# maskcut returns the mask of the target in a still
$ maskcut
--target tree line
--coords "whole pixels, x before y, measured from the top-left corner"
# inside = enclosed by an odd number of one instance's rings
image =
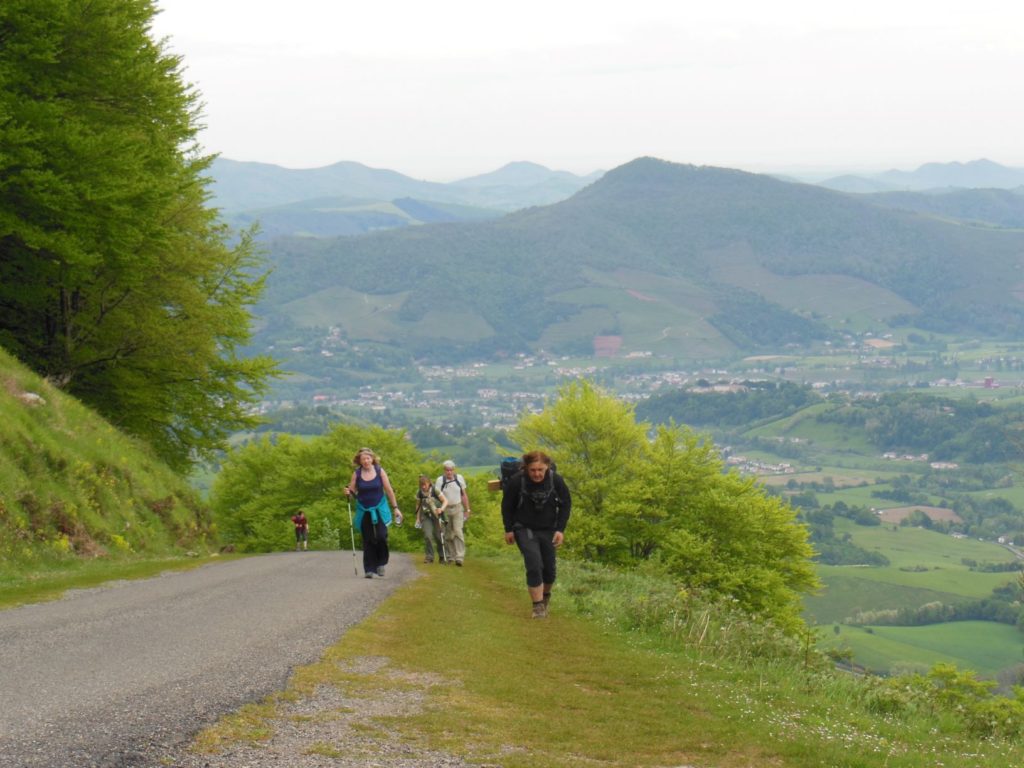
[[[820,401],[821,397],[809,387],[786,381],[740,381],[742,390],[719,393],[680,388],[663,394],[656,394],[637,405],[637,416],[656,423],[678,422],[697,426],[718,427],[734,427],[751,424],[766,419],[782,418]],[[706,387],[711,382],[703,382]]]

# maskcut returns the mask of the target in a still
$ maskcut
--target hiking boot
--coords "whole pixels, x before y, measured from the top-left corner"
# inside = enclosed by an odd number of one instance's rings
[[[383,578],[385,575],[385,567],[383,566],[379,566],[376,572],[377,576]]]
[[[433,559],[428,558],[425,558],[423,563],[430,564],[434,562]]]
[[[462,567],[463,565],[463,561],[461,560],[456,560],[455,563],[457,567]]]
[[[532,618],[537,619],[542,619],[547,618],[547,610],[546,606],[543,602],[533,603],[532,612]]]
[[[368,571],[365,574],[365,578],[368,579],[372,579],[375,573]]]

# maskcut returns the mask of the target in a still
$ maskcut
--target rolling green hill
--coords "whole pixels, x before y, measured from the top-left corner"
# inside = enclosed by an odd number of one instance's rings
[[[425,354],[443,342],[446,354],[522,351],[550,346],[554,352],[592,350],[595,336],[622,336],[621,352],[652,351],[694,359],[779,350],[794,345],[805,347],[840,334],[853,325],[883,328],[897,320],[930,331],[999,336],[1024,332],[1024,307],[1015,294],[1024,252],[1024,232],[975,228],[890,209],[829,190],[727,169],[685,166],[644,157],[616,169],[564,202],[517,212],[494,221],[433,225],[336,240],[280,239],[269,253],[275,268],[262,309],[269,340],[291,312],[323,291],[342,288],[372,304],[391,298],[368,326],[341,313],[316,312],[317,326],[338,326],[349,339],[372,338]],[[458,306],[460,320],[436,313]]]

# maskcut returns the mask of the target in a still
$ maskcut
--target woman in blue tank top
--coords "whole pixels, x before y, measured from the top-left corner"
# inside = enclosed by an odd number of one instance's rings
[[[403,519],[396,500],[394,492],[385,470],[380,466],[379,459],[370,448],[361,448],[352,459],[356,468],[348,485],[344,490],[347,496],[355,495],[357,502],[355,525],[360,530],[363,541],[363,563],[366,578],[383,577],[389,559],[388,534],[387,528],[392,522],[401,525]]]

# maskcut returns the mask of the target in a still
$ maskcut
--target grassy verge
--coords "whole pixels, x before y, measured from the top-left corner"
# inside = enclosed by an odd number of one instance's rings
[[[780,653],[780,640],[750,619],[700,608],[675,618],[666,628],[662,606],[674,596],[651,579],[565,564],[548,621],[531,620],[519,563],[513,556],[476,559],[464,569],[424,568],[424,576],[395,593],[371,618],[349,632],[318,664],[296,671],[288,690],[271,701],[279,705],[312,695],[326,684],[339,689],[352,712],[363,713],[364,702],[386,701],[417,688],[422,697],[420,706],[359,719],[361,733],[375,732],[383,744],[398,740],[413,754],[437,753],[459,756],[474,764],[515,768],[531,766],[794,766],[886,766],[890,768],[947,765],[1007,768],[1024,762],[1024,752],[1015,743],[969,738],[959,724],[932,711],[897,718],[869,684],[826,668],[796,647]],[[255,744],[273,737],[273,721],[285,716],[274,707],[250,711],[246,728],[239,732],[237,715],[206,731],[197,742],[198,749],[214,749],[240,736]],[[317,754],[343,753],[347,745],[318,735]],[[366,658],[384,660],[367,668]]]
[[[59,599],[67,590],[91,587],[114,580],[148,578],[167,571],[191,569],[213,561],[239,556],[235,555],[222,556],[214,555],[191,557],[181,555],[139,559],[62,559],[47,567],[39,566],[35,569],[0,567],[0,609],[31,603]]]

